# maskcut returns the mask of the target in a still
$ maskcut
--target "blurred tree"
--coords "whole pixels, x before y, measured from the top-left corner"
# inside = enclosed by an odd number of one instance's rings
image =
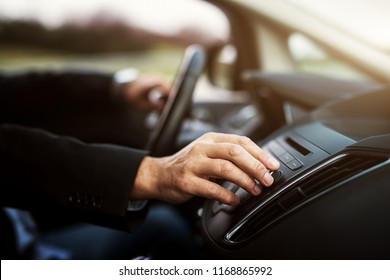
[[[68,23],[59,27],[50,29],[35,21],[24,21],[20,20],[14,21],[0,20],[0,47],[8,45],[39,48],[43,49],[60,51],[84,53],[116,52],[140,50],[144,50],[152,46],[151,41],[141,40],[136,37],[130,27],[123,23],[118,21],[113,21],[101,20],[97,17],[83,24],[79,23]]]

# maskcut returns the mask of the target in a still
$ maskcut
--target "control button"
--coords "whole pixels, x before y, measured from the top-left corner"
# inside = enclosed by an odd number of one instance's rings
[[[286,150],[285,150],[279,145],[275,142],[270,142],[268,146],[271,151],[274,155],[278,157],[286,152]]]
[[[274,183],[278,182],[281,178],[283,174],[284,173],[280,170],[275,170],[277,171],[273,171],[271,174],[272,178],[273,176],[274,182]]]
[[[291,161],[295,160],[295,159],[290,153],[286,152],[285,153],[279,156],[279,158],[282,162],[286,164],[290,162]]]
[[[293,160],[291,161],[286,164],[288,168],[292,169],[290,170],[295,170],[300,168],[301,166],[302,168],[302,164],[300,162],[296,160]]]

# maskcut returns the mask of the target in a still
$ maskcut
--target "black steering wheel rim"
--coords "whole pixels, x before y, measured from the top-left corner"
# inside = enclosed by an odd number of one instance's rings
[[[152,156],[162,156],[170,154],[174,151],[174,147],[175,141],[180,130],[183,119],[191,107],[193,92],[197,81],[203,70],[205,63],[205,51],[200,45],[191,45],[186,50],[180,65],[178,73],[174,83],[172,91],[164,107],[156,127],[150,137],[146,148]]]

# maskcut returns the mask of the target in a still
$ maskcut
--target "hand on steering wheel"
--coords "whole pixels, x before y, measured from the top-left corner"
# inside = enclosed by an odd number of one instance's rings
[[[174,83],[172,91],[168,99],[162,112],[158,123],[150,138],[146,148],[152,156],[162,156],[167,155],[173,152],[174,144],[180,129],[183,119],[190,108],[192,101],[192,96],[196,82],[202,72],[205,62],[205,52],[199,45],[192,45],[186,49],[184,56],[181,63],[177,77]]]

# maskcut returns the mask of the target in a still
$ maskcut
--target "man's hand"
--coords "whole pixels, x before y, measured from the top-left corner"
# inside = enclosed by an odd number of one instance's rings
[[[136,107],[143,110],[151,110],[156,109],[161,111],[162,110],[169,95],[170,91],[170,86],[161,76],[155,75],[151,75],[149,76],[141,76],[137,79],[129,84],[123,86],[122,96],[124,101],[135,106]],[[160,96],[153,96],[152,94],[153,92]]]
[[[279,163],[268,153],[260,148],[247,137],[216,133],[207,133],[172,156],[161,158],[145,157],[139,169],[130,198],[135,199],[154,199],[166,201],[172,203],[182,203],[195,196],[204,197],[217,200],[226,204],[235,205],[239,204],[239,197],[214,182],[215,179],[223,179],[233,182],[246,190],[253,195],[259,195],[261,191],[256,180],[264,186],[269,186],[273,183],[273,179],[268,170],[275,170],[279,168]]]

